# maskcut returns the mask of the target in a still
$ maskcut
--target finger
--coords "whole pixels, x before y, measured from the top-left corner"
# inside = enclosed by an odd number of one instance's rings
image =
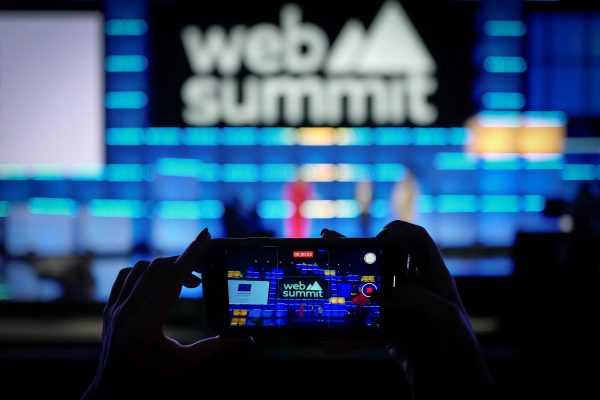
[[[110,329],[109,327],[112,316],[112,307],[116,304],[119,297],[122,291],[126,280],[133,268],[124,268],[119,271],[111,289],[111,291],[103,312],[103,320],[102,339],[103,345],[107,341],[109,336],[107,333]]]
[[[418,282],[428,289],[459,306],[463,307],[453,278],[447,268],[437,246],[426,230],[420,226],[406,222],[397,220],[386,225],[382,231],[376,237],[385,243],[389,243],[395,246],[400,245],[410,253],[411,257],[411,262],[416,265]]]
[[[110,307],[115,304],[122,290],[127,277],[132,270],[132,268],[124,268],[120,270],[114,282],[108,299],[106,304],[105,311]]]
[[[197,266],[201,264],[210,240],[210,232],[205,228],[191,244],[186,249],[179,257],[173,258],[165,259],[160,276],[160,285],[154,285],[155,282],[149,282],[148,286],[144,287],[144,291],[146,302],[145,306],[152,310],[158,310],[161,317],[166,317],[171,307],[180,295],[182,286],[187,278]],[[151,265],[148,269],[153,269]],[[153,285],[153,289],[149,289]]]
[[[181,285],[187,280],[189,276],[193,276],[192,272],[198,268],[202,263],[211,238],[211,235],[206,227],[189,246],[184,251],[180,256],[175,259],[172,266],[168,270],[168,274],[164,276],[164,284],[161,288],[164,294],[163,303],[168,304],[169,301],[175,301],[179,295],[181,289]]]
[[[167,273],[170,266],[174,263],[178,256],[171,256],[173,257],[157,258],[148,263],[135,283],[127,298],[128,307],[136,306],[145,301],[149,294],[159,289],[163,283],[163,277],[162,275]]]
[[[175,263],[175,270],[173,276],[177,279],[181,279],[190,274],[202,264],[204,255],[208,247],[211,237],[210,233],[206,227],[177,259]]]
[[[189,275],[184,278],[183,285],[188,288],[195,288],[199,286],[201,284],[202,280],[198,277],[194,275]]]
[[[328,239],[329,238],[340,238],[345,237],[345,236],[338,232],[333,230],[331,230],[324,228],[321,232],[321,237],[324,238]]]
[[[129,273],[125,281],[117,299],[115,304],[121,304],[125,302],[131,293],[133,289],[137,283],[140,277],[147,268],[150,262],[143,260],[137,262]]]
[[[181,365],[185,367],[189,367],[196,364],[230,355],[240,354],[249,350],[254,345],[254,340],[251,336],[237,337],[228,337],[218,336],[204,339],[190,345],[180,347],[178,354]]]

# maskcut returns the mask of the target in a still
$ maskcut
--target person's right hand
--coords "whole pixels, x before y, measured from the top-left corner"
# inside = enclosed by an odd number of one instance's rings
[[[412,385],[413,395],[416,399],[464,396],[490,396],[494,385],[482,358],[478,343],[454,281],[448,270],[436,245],[425,229],[419,226],[401,221],[392,221],[376,236],[381,242],[393,248],[409,249],[411,256],[411,264],[418,266],[416,276],[397,285],[393,293],[376,293],[374,299],[382,307],[382,326],[390,354],[395,359],[399,361]],[[323,230],[322,236],[326,238],[343,236],[335,231]]]

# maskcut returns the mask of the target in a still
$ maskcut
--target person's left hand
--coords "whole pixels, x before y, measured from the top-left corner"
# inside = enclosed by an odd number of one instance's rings
[[[202,340],[190,345],[183,345],[164,335],[163,326],[173,305],[177,301],[183,284],[191,289],[200,285],[200,279],[192,274],[193,270],[201,265],[210,239],[209,231],[205,228],[180,256],[156,259],[150,262],[140,261],[132,268],[126,268],[120,271],[112,288],[104,313],[101,356],[96,376],[85,394],[83,399],[104,398],[143,398],[148,399],[167,396],[176,385],[180,384],[177,379],[185,369],[233,351],[252,342],[251,338],[231,338],[213,337]]]

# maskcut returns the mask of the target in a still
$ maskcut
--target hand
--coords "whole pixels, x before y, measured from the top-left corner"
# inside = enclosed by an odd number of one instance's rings
[[[83,399],[106,398],[166,398],[178,383],[178,378],[184,370],[251,343],[251,339],[213,337],[202,340],[190,345],[183,345],[164,335],[163,328],[166,319],[181,291],[182,285],[192,288],[199,286],[200,279],[192,275],[192,271],[202,265],[204,254],[210,240],[209,231],[205,228],[180,257],[157,258],[151,262],[140,261],[132,268],[126,268],[120,271],[112,288],[104,313],[101,356],[96,376]]]
[[[411,256],[411,263],[418,265],[415,281],[402,282],[392,294],[376,293],[372,298],[381,305],[382,317],[382,326],[390,354],[403,368],[412,387],[414,398],[428,398],[441,395],[448,397],[459,395],[489,395],[493,386],[493,382],[483,361],[478,343],[461,300],[454,280],[447,269],[438,248],[424,228],[401,221],[395,221],[388,224],[376,237],[383,243],[409,249]],[[322,237],[338,237],[343,235],[333,231],[323,230]]]

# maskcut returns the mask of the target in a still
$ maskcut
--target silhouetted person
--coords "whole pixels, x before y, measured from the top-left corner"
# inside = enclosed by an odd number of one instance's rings
[[[203,257],[210,239],[210,233],[205,229],[181,256],[155,259],[151,262],[140,261],[132,268],[123,269],[117,277],[105,309],[101,357],[96,375],[83,399],[108,398],[170,398],[181,383],[176,380],[187,369],[199,364],[210,362],[251,343],[250,338],[207,338],[186,347],[164,335],[163,325],[183,286],[196,288],[200,283],[199,279],[191,274],[196,267],[203,265]],[[396,291],[383,296],[373,293],[373,299],[381,305],[383,328],[390,355],[399,361],[412,385],[415,398],[463,398],[467,397],[490,398],[493,384],[482,358],[477,341],[455,285],[435,244],[423,228],[405,222],[395,221],[387,225],[377,237],[384,243],[408,245],[420,265],[419,282],[402,282]],[[323,230],[322,237],[342,236],[338,232]],[[191,382],[192,386],[201,388],[207,382]]]

